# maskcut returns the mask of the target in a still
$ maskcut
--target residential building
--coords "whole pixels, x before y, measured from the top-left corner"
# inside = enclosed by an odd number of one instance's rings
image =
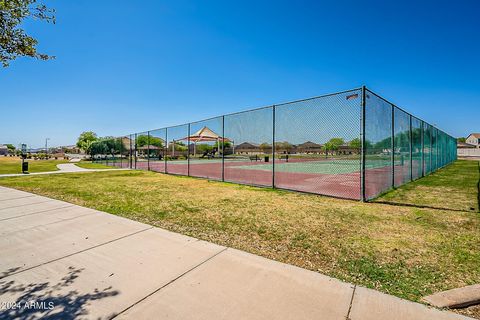
[[[5,145],[0,145],[0,155],[8,155],[9,151],[8,147]]]
[[[466,142],[467,143],[471,145],[473,145],[477,148],[480,148],[480,133],[472,133],[467,137]]]

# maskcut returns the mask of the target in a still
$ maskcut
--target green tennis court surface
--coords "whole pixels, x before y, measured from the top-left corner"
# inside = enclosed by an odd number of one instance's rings
[[[275,172],[292,173],[319,174],[346,174],[359,172],[361,164],[360,159],[337,159],[301,160],[293,158],[289,163],[282,160],[275,162]],[[235,168],[237,169],[267,171],[272,171],[272,162],[267,163],[258,161],[252,161],[248,158],[239,157],[235,158],[225,158],[225,163],[229,163],[236,162]],[[371,169],[390,168],[391,164],[391,158],[385,158],[378,159],[372,158],[367,158],[365,165],[366,169]],[[218,164],[222,163],[222,158],[215,158],[213,159],[190,159],[190,165],[203,164],[207,165],[212,164]],[[168,160],[166,164],[184,165],[188,165],[188,160]],[[403,165],[403,160],[397,159],[394,165]],[[137,159],[137,165],[148,162],[143,160]],[[165,161],[152,160],[151,158],[150,163],[152,164]],[[115,162],[119,162],[118,158]]]
[[[312,161],[275,163],[275,172],[297,173],[318,174],[344,174],[358,172],[360,171],[360,160],[321,160],[319,161]],[[373,169],[385,167],[389,167],[392,163],[387,160],[367,160],[365,165],[366,169]],[[254,170],[272,171],[272,164],[263,163],[259,164],[236,166],[236,168]]]

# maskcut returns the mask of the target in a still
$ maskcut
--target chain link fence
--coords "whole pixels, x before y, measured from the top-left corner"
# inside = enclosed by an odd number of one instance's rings
[[[205,120],[118,137],[107,137],[93,143],[90,152],[94,161],[112,166],[204,178],[250,185],[270,187],[358,200],[369,200],[388,190],[424,176],[456,160],[456,139],[433,126],[415,117],[366,88],[362,88],[225,115]]]

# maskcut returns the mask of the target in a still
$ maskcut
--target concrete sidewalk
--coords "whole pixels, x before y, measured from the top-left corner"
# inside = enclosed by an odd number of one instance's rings
[[[444,312],[368,289],[348,284],[321,274],[192,238],[98,211],[12,189],[0,187],[0,318],[59,318],[184,319],[426,319],[469,319],[453,313]]]
[[[78,166],[73,163],[66,163],[64,164],[57,164],[58,171],[38,172],[34,173],[22,174],[24,173],[12,174],[0,174],[0,178],[3,177],[12,177],[23,176],[40,175],[57,174],[66,173],[89,172],[101,171],[122,170],[128,170],[130,169],[123,168],[101,169],[88,169],[82,168]]]

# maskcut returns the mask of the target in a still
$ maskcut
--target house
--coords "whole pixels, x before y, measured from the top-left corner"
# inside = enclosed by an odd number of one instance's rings
[[[5,145],[0,145],[0,155],[8,155],[9,151],[8,147]]]
[[[283,142],[275,142],[275,153],[282,154],[293,154],[297,152],[297,146],[288,142],[289,141],[285,141]],[[271,148],[269,144],[265,149],[271,152]]]
[[[349,155],[356,154],[360,154],[360,150],[359,148],[355,148],[351,146],[348,144],[344,144],[340,146],[339,147],[337,152],[338,154]]]
[[[457,142],[457,156],[461,158],[476,157],[480,157],[480,148],[472,144],[468,143],[461,142]]]
[[[237,154],[260,154],[261,152],[260,146],[258,144],[254,143],[246,142],[244,142],[240,144],[234,146],[234,150],[233,152]]]
[[[315,143],[310,141],[307,141],[303,143],[298,145],[297,148],[298,153],[313,154],[319,154],[323,152],[323,146],[320,144]]]
[[[457,149],[475,149],[476,147],[475,145],[468,143],[461,142],[457,142]]]
[[[57,148],[56,148],[59,152],[60,153],[79,154],[81,153],[80,147],[79,149],[76,145],[75,145],[69,145],[65,146],[61,146]]]
[[[466,139],[466,143],[472,145],[473,145],[477,148],[480,148],[480,133],[471,133]]]
[[[44,148],[30,148],[29,147],[28,152],[34,154],[41,153],[45,153],[46,149]]]

